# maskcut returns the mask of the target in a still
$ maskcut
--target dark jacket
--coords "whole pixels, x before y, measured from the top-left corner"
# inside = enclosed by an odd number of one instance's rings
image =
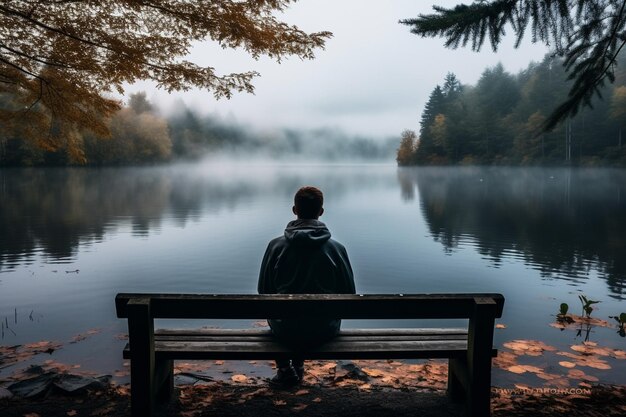
[[[262,262],[257,291],[261,294],[355,294],[355,287],[353,273],[345,247],[333,239],[325,224],[317,220],[299,219],[288,223],[283,236],[274,239],[269,243]],[[288,343],[299,344],[309,344],[323,341],[335,335],[339,330],[341,321],[337,319],[312,319],[307,321],[285,318],[269,320],[269,324],[277,337]]]
[[[288,223],[283,236],[274,239],[269,243],[262,262],[257,291],[261,294],[355,294],[355,287],[353,273],[345,247],[333,239],[325,224],[317,220],[299,219]]]

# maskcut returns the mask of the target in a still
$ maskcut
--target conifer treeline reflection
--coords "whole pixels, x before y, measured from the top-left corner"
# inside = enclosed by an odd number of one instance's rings
[[[131,227],[134,236],[147,236],[151,231],[158,230],[164,221],[179,227],[209,213],[232,209],[260,198],[292,198],[294,190],[315,178],[316,183],[325,184],[324,191],[328,197],[338,201],[349,188],[381,187],[388,189],[394,186],[395,178],[387,172],[384,176],[375,168],[339,166],[335,169],[321,169],[313,165],[309,168],[296,165],[286,167],[252,168],[243,164],[224,167],[199,164],[184,164],[169,166],[133,168],[59,168],[5,169],[0,172],[0,272],[33,262],[34,257],[38,252],[51,262],[68,262],[76,257],[80,244],[102,241],[107,233],[114,234],[119,227]],[[285,205],[285,215],[290,216],[289,206]]]
[[[433,238],[441,243],[447,252],[465,244],[474,245],[481,255],[490,260],[497,266],[506,257],[520,258],[528,265],[540,271],[543,277],[575,280],[586,279],[594,269],[606,280],[613,297],[626,299],[626,172],[618,170],[484,168],[474,167],[450,169],[433,167],[399,169],[398,176],[404,199],[415,199],[415,189],[419,194],[421,210]]]
[[[170,173],[167,169],[100,169],[63,168],[53,169],[5,170],[0,178],[0,271],[29,261],[37,250],[52,260],[61,260],[75,257],[79,244],[91,241],[101,241],[106,233],[116,229],[123,224],[131,225],[133,235],[146,235],[153,228],[158,228],[165,214],[174,213],[171,217],[182,224],[200,213],[207,204],[217,209],[230,205],[245,197],[248,191],[245,185],[224,187],[217,183],[208,183],[185,176]]]

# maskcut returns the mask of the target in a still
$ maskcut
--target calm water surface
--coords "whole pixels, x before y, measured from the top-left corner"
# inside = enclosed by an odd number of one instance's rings
[[[255,293],[259,264],[268,241],[281,233],[291,215],[292,195],[302,185],[318,185],[325,193],[325,213],[323,217],[334,236],[348,248],[360,293],[494,292],[505,294],[504,329],[496,330],[496,345],[515,339],[541,340],[563,351],[587,339],[612,348],[626,349],[626,340],[611,327],[561,331],[552,327],[560,302],[567,302],[574,313],[580,314],[579,293],[601,302],[592,315],[605,320],[626,310],[626,171],[601,169],[474,168],[398,168],[388,165],[210,163],[143,168],[0,170],[0,318],[7,323],[0,345],[12,345],[43,340],[70,341],[75,335],[97,327],[99,333],[77,344],[66,344],[52,359],[81,364],[83,368],[110,372],[121,367],[121,350],[125,342],[115,337],[126,331],[126,322],[116,319],[113,300],[116,292],[172,292]],[[626,383],[626,361],[609,359],[612,370],[583,369],[608,383]],[[537,377],[494,370],[494,384],[502,385],[522,381],[541,384]],[[562,357],[553,354],[527,360],[554,373],[567,371],[557,365]],[[378,326],[374,323],[346,322],[347,326]]]

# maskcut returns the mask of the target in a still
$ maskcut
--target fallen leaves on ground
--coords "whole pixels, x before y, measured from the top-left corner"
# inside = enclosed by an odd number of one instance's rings
[[[248,381],[248,377],[242,374],[238,374],[231,376],[231,380],[237,383],[247,383]]]
[[[306,404],[300,403],[290,409],[293,411],[298,412],[303,410],[309,406]]]
[[[408,384],[396,390],[380,383],[385,377],[371,377],[368,383],[357,382],[355,386],[340,387],[335,385],[333,371],[344,366],[346,362],[313,362],[314,371],[326,372],[320,383],[309,384],[305,381],[302,387],[286,391],[273,391],[266,386],[260,387],[226,381],[216,381],[206,385],[185,385],[177,389],[177,400],[159,407],[170,407],[167,415],[182,417],[196,417],[212,415],[221,415],[225,417],[261,415],[288,415],[295,412],[306,416],[327,415],[334,417],[341,417],[347,409],[337,409],[337,404],[349,404],[345,407],[353,407],[357,404],[379,404],[384,408],[390,400],[404,409],[420,412],[419,398],[426,390],[410,385],[410,379],[432,372],[444,374],[446,368],[435,361],[430,363],[397,365],[382,361],[359,361],[350,364],[369,369],[381,369]],[[598,386],[581,381],[579,387],[588,387],[588,390],[553,392],[547,389],[537,389],[525,384],[516,384],[515,388],[524,392],[515,392],[494,388],[492,395],[492,416],[497,417],[511,417],[546,416],[556,414],[574,417],[597,415],[606,416],[623,416],[625,411],[626,387]],[[9,408],[14,416],[47,416],[48,407],[58,407],[55,415],[72,417],[76,415],[101,416],[129,415],[129,385],[112,386],[101,395],[53,397],[28,403],[21,403],[19,411],[9,402],[0,405],[0,416]],[[438,406],[447,407],[448,402],[441,388],[435,391],[442,399]],[[376,410],[369,405],[363,410],[363,414],[369,417],[375,416]],[[584,378],[584,372],[571,368],[571,378]],[[403,398],[401,404],[397,404],[396,398]],[[406,392],[406,397],[397,395]]]

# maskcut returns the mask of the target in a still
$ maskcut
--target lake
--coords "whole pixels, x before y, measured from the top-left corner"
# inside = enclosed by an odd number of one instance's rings
[[[117,292],[168,292],[255,293],[260,262],[269,239],[279,236],[292,217],[292,196],[301,185],[317,185],[325,192],[325,213],[322,218],[335,238],[347,246],[359,293],[499,292],[506,296],[502,327],[495,332],[495,343],[500,350],[511,340],[538,340],[556,348],[539,356],[520,356],[521,363],[540,366],[550,374],[567,375],[568,369],[558,364],[578,352],[570,348],[586,340],[611,349],[626,350],[626,339],[619,334],[612,317],[626,311],[626,169],[448,167],[402,168],[387,164],[331,164],[204,161],[199,163],[137,168],[0,169],[0,318],[3,322],[1,345],[8,346],[53,339],[64,344],[52,358],[109,374],[120,367],[126,322],[115,318],[114,297]],[[580,294],[599,301],[591,316],[607,321],[610,325],[573,325],[563,330],[553,326],[561,303],[568,303],[572,313],[581,314]],[[604,355],[605,367],[578,367],[602,382],[626,384],[626,360]],[[546,382],[534,372],[515,373],[494,367],[493,384],[503,386],[521,381],[536,385]],[[377,327],[378,323],[347,322],[343,325]],[[0,376],[14,370],[0,367]]]

